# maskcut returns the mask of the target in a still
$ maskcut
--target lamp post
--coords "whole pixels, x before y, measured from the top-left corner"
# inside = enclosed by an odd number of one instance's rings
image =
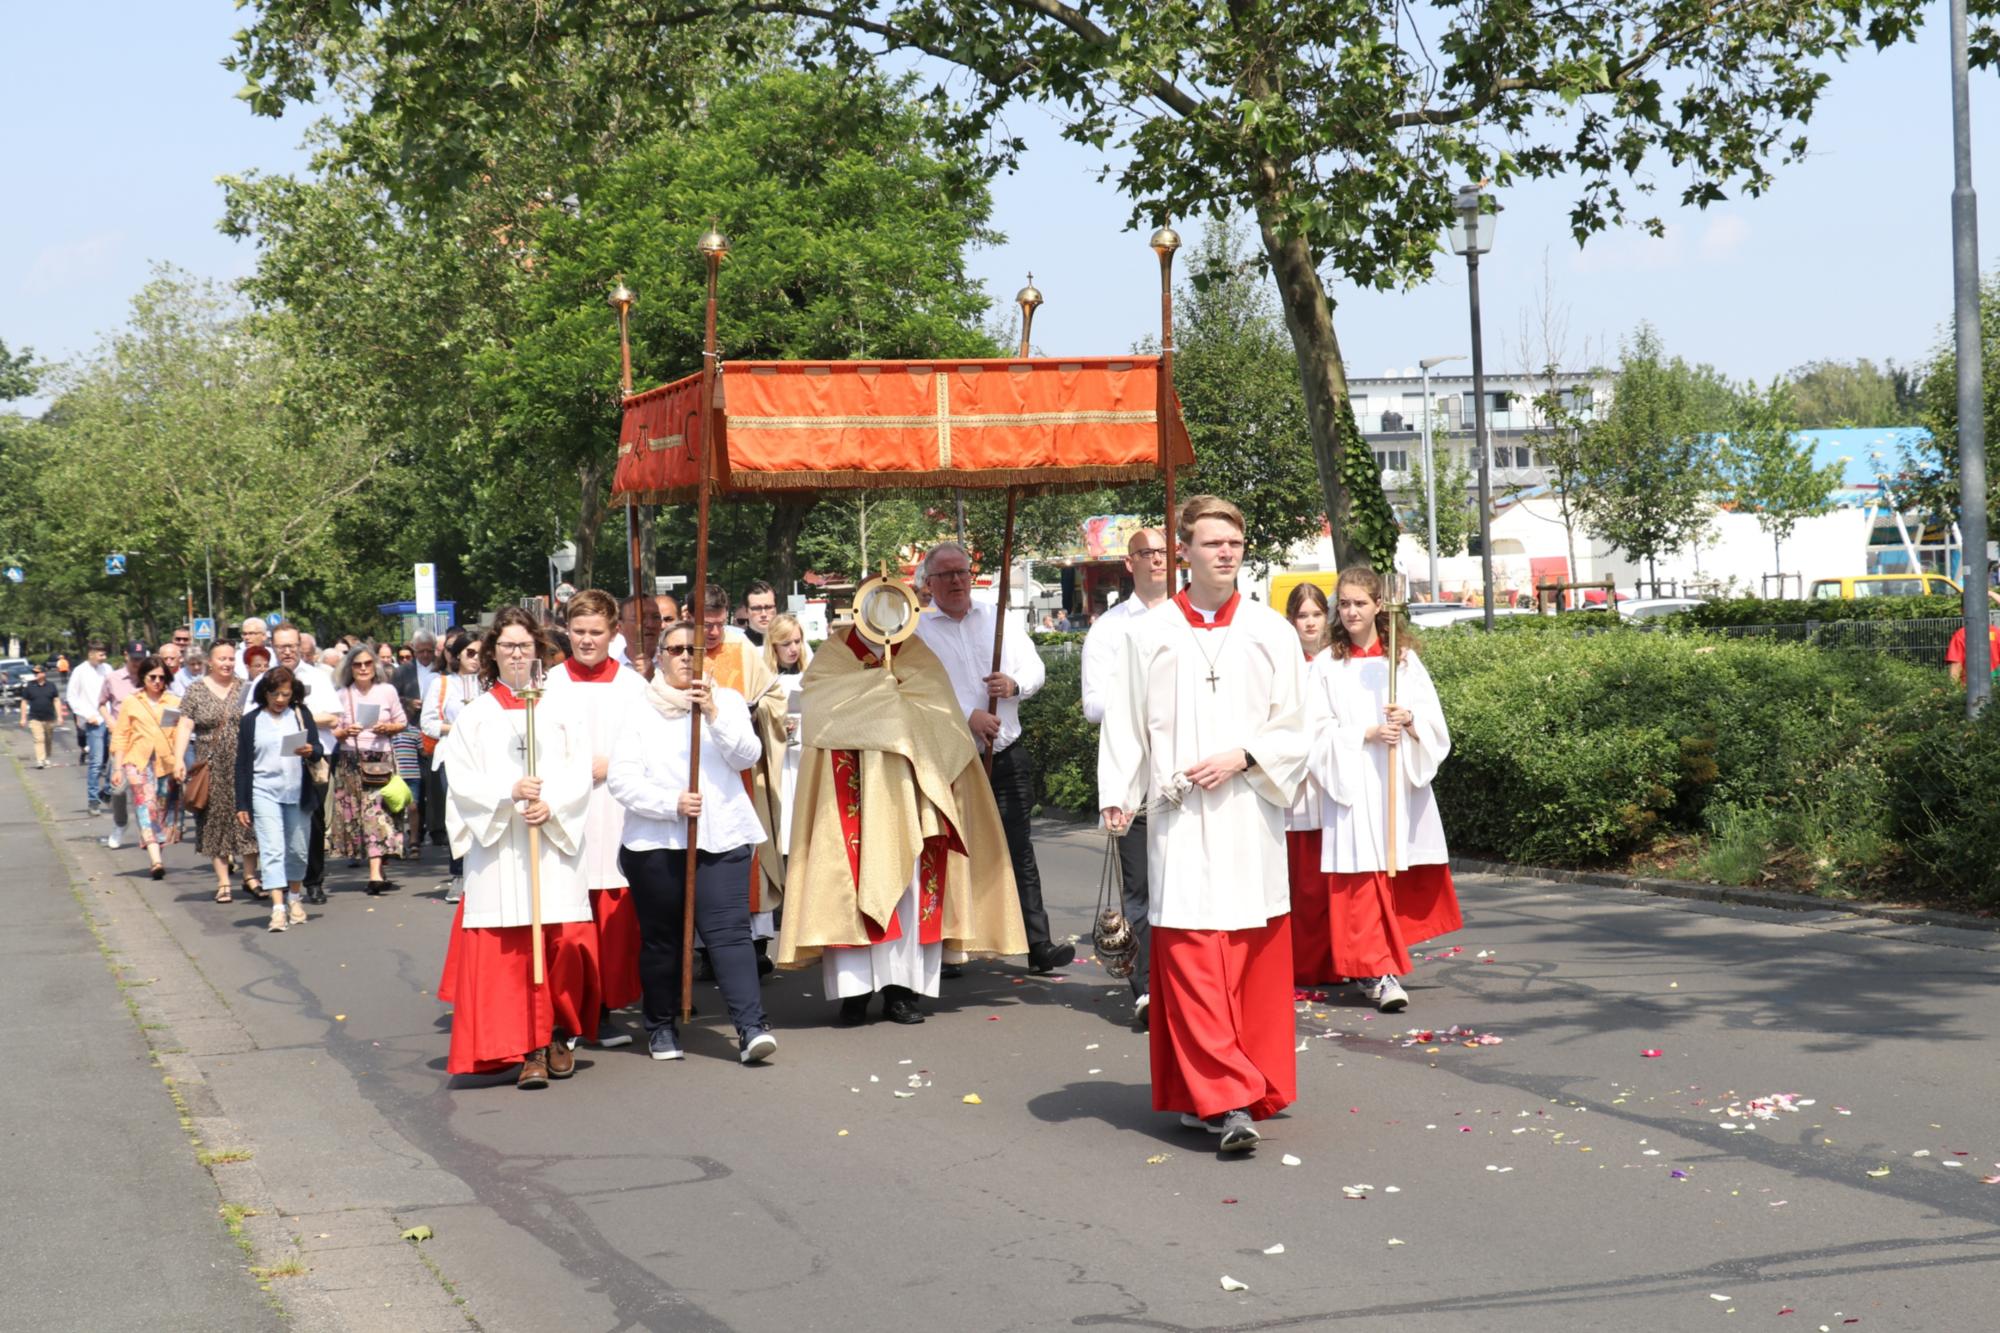
[[[1436,485],[1432,427],[1432,402],[1429,386],[1430,371],[1439,364],[1464,358],[1463,354],[1432,356],[1419,361],[1423,386],[1422,429],[1423,464],[1425,473],[1429,571],[1429,600],[1440,601],[1436,521]]]
[[[1987,560],[1987,498],[1976,199],[1971,170],[1966,0],[1950,0],[1950,18],[1955,181],[1952,199],[1957,424],[1960,482],[1961,578],[1965,627],[1965,671],[1968,717],[1976,717],[1990,700],[1992,682]]]
[[[1494,615],[1494,585],[1490,533],[1490,451],[1487,433],[1487,404],[1484,378],[1478,279],[1479,256],[1492,248],[1500,204],[1481,194],[1483,182],[1462,187],[1455,198],[1456,217],[1451,226],[1451,249],[1467,259],[1471,330],[1471,352],[1475,399],[1475,446],[1478,456],[1478,524],[1480,540],[1485,629],[1492,630]]]

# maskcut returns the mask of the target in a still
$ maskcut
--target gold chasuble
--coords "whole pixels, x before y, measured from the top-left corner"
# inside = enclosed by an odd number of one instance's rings
[[[826,948],[864,947],[883,938],[911,884],[928,839],[951,849],[943,855],[941,941],[947,958],[1019,955],[1028,951],[1005,838],[993,795],[942,662],[914,637],[895,647],[888,670],[845,626],[814,657],[801,683],[802,746],[797,777],[788,878],[776,963],[788,969],[808,965]],[[835,774],[835,755],[852,756],[859,782]],[[859,799],[843,809],[843,793],[857,789]]]
[[[778,823],[781,816],[781,786],[787,740],[785,732],[787,700],[776,675],[763,660],[761,649],[745,641],[727,640],[719,649],[705,654],[704,669],[717,685],[740,692],[749,706],[753,727],[762,743],[762,757],[742,776],[766,839],[753,853],[754,870],[750,882],[750,912],[773,912],[783,904],[784,863],[779,851]]]

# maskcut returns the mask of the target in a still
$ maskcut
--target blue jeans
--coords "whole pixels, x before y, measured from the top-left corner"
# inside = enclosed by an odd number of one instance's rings
[[[282,866],[282,881],[288,885],[302,882],[306,873],[311,812],[295,803],[283,802],[256,792],[253,796],[252,819],[262,871],[267,881],[279,878],[271,873]]]
[[[107,766],[108,752],[108,729],[103,723],[85,725],[84,730],[86,745],[86,778],[87,802],[95,806],[107,798],[108,794],[105,790],[108,778]]]

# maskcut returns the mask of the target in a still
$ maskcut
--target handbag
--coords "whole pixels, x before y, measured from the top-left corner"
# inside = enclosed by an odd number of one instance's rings
[[[330,780],[330,761],[322,753],[319,757],[307,759],[304,764],[304,773],[313,786],[323,793]],[[300,720],[302,729],[311,729],[313,725],[311,718],[299,707],[295,705],[293,710]]]
[[[212,776],[210,760],[200,760],[189,768],[182,784],[182,798],[185,808],[204,813],[210,800]]]
[[[1117,858],[1117,835],[1107,835],[1105,857],[1100,876],[1097,911],[1093,921],[1093,943],[1097,959],[1107,974],[1118,979],[1130,978],[1136,967],[1137,937],[1122,910],[1122,875]]]
[[[384,808],[391,814],[400,814],[411,800],[412,792],[404,779],[399,775],[395,775],[379,789],[379,794]]]
[[[361,750],[357,745],[356,754],[360,784],[365,788],[381,788],[397,775],[393,755],[389,752],[372,752]],[[358,718],[358,707],[350,712],[350,720]],[[353,701],[353,691],[349,690],[351,704]]]

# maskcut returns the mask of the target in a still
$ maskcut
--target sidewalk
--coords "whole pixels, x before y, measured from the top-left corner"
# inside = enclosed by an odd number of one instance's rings
[[[225,1231],[216,1183],[204,1167],[125,995],[142,977],[115,978],[86,920],[80,893],[42,827],[16,765],[25,745],[13,745],[0,763],[0,904],[8,925],[0,944],[0,1013],[10,1014],[15,1056],[10,1077],[0,1081],[0,1139],[4,1139],[8,1206],[0,1211],[0,1271],[7,1272],[10,1298],[0,1305],[0,1330],[156,1328],[218,1330],[282,1329],[281,1314],[249,1271],[251,1261]],[[61,770],[81,792],[80,769]]]

